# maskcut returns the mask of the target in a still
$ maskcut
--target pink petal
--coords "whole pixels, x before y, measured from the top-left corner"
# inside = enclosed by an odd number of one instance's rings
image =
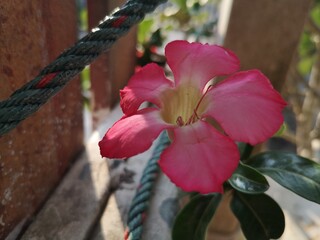
[[[124,113],[127,115],[130,115],[136,112],[142,103],[146,101],[159,105],[159,97],[162,91],[172,86],[174,84],[165,77],[163,69],[156,64],[152,63],[145,66],[131,78],[128,84],[124,89],[120,91],[121,100],[120,104]]]
[[[174,129],[174,139],[172,144],[163,152],[159,163],[162,170],[171,180],[174,183],[185,191],[196,191],[203,194],[215,192],[223,192],[222,184],[229,178],[237,167],[240,156],[236,144],[229,138],[223,135],[207,123],[200,120],[194,124]]]
[[[166,54],[168,64],[173,72],[176,84],[183,82],[187,82],[191,81],[197,85],[201,91],[208,81],[216,76],[223,75],[227,75],[233,73],[239,69],[239,60],[233,52],[216,45],[203,45],[199,43],[189,43],[186,41],[173,41],[166,46],[165,51],[165,56]]]
[[[221,126],[226,133],[234,140],[249,143],[253,145],[263,142],[272,136],[280,127],[283,122],[282,110],[286,105],[286,103],[278,92],[272,86],[268,79],[262,73],[257,70],[251,70],[237,73],[218,84],[210,89],[205,97],[204,101],[208,101],[212,102],[204,115],[208,115],[214,118]]]
[[[141,153],[149,148],[152,144],[152,143],[163,130],[172,126],[163,121],[160,116],[160,112],[156,109],[152,108],[145,108],[147,109],[140,110],[134,115],[128,117],[124,117],[115,123],[107,132],[101,141],[99,142],[100,152],[103,157],[114,158],[125,158],[133,156],[137,154]]]

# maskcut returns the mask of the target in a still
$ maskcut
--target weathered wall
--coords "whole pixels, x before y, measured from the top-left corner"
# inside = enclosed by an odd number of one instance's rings
[[[82,148],[82,104],[79,79],[76,79],[37,112],[23,122],[14,130],[0,138],[0,239],[2,239],[20,223],[22,224],[41,204],[62,176],[71,162]],[[39,0],[25,1],[12,0],[0,2],[0,100],[6,99],[11,93],[36,76],[41,69],[52,60],[65,48],[73,44],[77,37],[75,1],[51,0],[43,1]]]

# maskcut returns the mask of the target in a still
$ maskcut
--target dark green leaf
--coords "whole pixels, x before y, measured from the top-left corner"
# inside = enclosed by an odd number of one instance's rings
[[[248,240],[264,240],[275,239],[279,238],[282,234],[284,230],[285,226],[285,222],[284,215],[281,209],[277,203],[270,197],[264,194],[254,195],[249,195],[235,192],[234,196],[231,202],[231,208],[233,212],[239,221],[242,229],[243,233]]]
[[[203,240],[205,239],[207,227],[212,218],[221,199],[221,194],[211,194],[209,195],[198,195],[191,199],[189,203],[184,207],[178,215],[175,221],[172,232],[172,240]]]
[[[253,149],[253,146],[249,144],[241,142],[239,142],[237,143],[240,154],[241,161],[242,160],[244,160],[250,157],[251,153]]]
[[[267,152],[254,156],[247,164],[255,168],[259,171],[269,176],[281,185],[288,189],[305,198],[316,203],[320,204],[320,165],[310,160],[297,155],[293,153],[273,152]]]
[[[241,163],[240,163],[238,167],[229,180],[228,180],[232,187],[241,192],[247,193],[250,194],[257,194],[265,192],[269,187],[269,185],[265,177],[260,173],[254,169],[248,166]]]

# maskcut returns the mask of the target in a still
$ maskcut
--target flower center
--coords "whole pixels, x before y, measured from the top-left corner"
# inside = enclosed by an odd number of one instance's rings
[[[208,102],[203,100],[206,93],[202,94],[197,87],[195,87],[189,84],[182,84],[175,89],[171,89],[164,92],[161,98],[162,102],[161,115],[164,121],[171,124],[177,124],[178,126],[182,126],[194,123],[195,122],[200,119],[203,113],[208,106]]]

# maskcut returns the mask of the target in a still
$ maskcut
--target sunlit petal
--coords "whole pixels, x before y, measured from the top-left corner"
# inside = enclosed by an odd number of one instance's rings
[[[216,76],[232,74],[239,69],[239,60],[231,51],[219,46],[197,43],[190,43],[186,41],[173,41],[166,46],[165,51],[165,56],[166,54],[168,64],[173,72],[176,84],[179,84],[183,82],[189,82],[195,85],[202,90],[209,80]]]
[[[148,108],[139,111],[134,115],[128,117],[124,117],[118,121],[108,130],[103,139],[99,142],[100,152],[103,157],[114,158],[127,158],[143,152],[149,148],[152,144],[152,143],[162,131],[167,128],[171,128],[172,126],[164,122],[161,118],[158,109]]]
[[[128,84],[124,89],[120,91],[121,100],[120,104],[125,115],[130,115],[137,111],[141,104],[146,101],[153,103],[159,106],[159,97],[162,91],[165,89],[172,87],[173,83],[165,77],[163,69],[156,64],[152,63],[145,66],[131,78]]]
[[[185,191],[194,191],[202,193],[221,192],[223,191],[222,183],[230,177],[237,166],[239,161],[239,153],[237,147],[233,141],[220,133],[207,123],[202,121],[199,121],[191,125],[174,129],[174,139],[172,144],[163,152],[159,163],[162,170],[171,180],[174,183]]]
[[[255,70],[237,73],[210,89],[206,96],[206,100],[211,102],[205,114],[211,116],[221,125],[224,130],[231,138],[235,140],[249,143],[253,145],[264,141],[272,136],[280,127],[283,122],[283,117],[281,112],[286,105],[286,103],[279,94],[272,86],[268,79],[260,72]]]

